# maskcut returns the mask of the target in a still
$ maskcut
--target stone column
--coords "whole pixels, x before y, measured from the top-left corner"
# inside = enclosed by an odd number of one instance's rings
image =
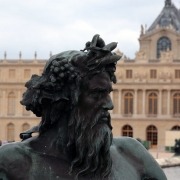
[[[20,101],[22,97],[22,92],[23,91],[19,90],[17,92],[16,107],[16,116],[22,116],[22,104],[21,106]]]
[[[158,115],[161,115],[162,113],[162,90],[160,88],[159,92],[158,101]]]
[[[2,105],[1,103],[2,107],[2,114],[0,115],[5,116],[7,117],[7,111],[8,105],[7,100],[8,102],[7,95],[7,94],[5,90],[3,90],[2,93]]]
[[[170,107],[171,102],[170,95],[170,90],[168,88],[167,93],[167,115],[170,116],[170,109],[171,105]]]
[[[113,92],[113,101],[114,107],[113,112],[114,114],[118,114],[119,112],[119,90],[117,89],[116,88]]]
[[[2,95],[3,97],[1,90],[0,91],[0,116],[2,116]]]
[[[119,105],[118,109],[119,109],[118,113],[122,115],[122,92],[123,91],[119,90]]]
[[[147,115],[146,114],[146,91],[144,90],[142,90],[142,106],[143,104],[142,109],[143,107],[142,112],[143,116]]]
[[[134,98],[133,109],[133,113],[136,117],[137,113],[137,90],[135,88],[134,93]]]

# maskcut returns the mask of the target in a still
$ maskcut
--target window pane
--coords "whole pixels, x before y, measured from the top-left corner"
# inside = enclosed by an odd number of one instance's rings
[[[15,78],[15,69],[9,69],[9,78]]]
[[[157,145],[158,138],[158,134],[157,129],[155,126],[151,125],[152,126],[148,126],[147,129],[146,133],[147,137],[147,141],[150,141],[152,145]]]
[[[23,132],[29,129],[30,129],[30,125],[26,123],[24,125],[23,123],[22,130]]]
[[[133,130],[131,126],[127,125],[125,125],[122,129],[122,136],[134,137],[133,136]]]
[[[8,115],[15,115],[15,97],[14,93],[10,93],[8,96]]]
[[[171,130],[176,131],[180,131],[180,126],[174,126],[174,128],[173,126]]]
[[[152,79],[156,79],[157,77],[157,70],[150,70],[150,78]]]
[[[126,93],[124,97],[124,114],[133,114],[133,95],[130,93]]]
[[[29,70],[31,69],[25,69],[24,72],[24,78],[30,78],[31,71]]]
[[[180,70],[175,70],[175,78],[178,79],[180,78]]]
[[[161,57],[160,56],[161,51],[164,51],[171,50],[171,42],[169,38],[164,36],[165,37],[161,37],[157,42],[157,58]]]
[[[176,93],[173,97],[173,114],[176,115],[180,114],[180,93]]]
[[[148,101],[149,99],[149,109],[148,107],[149,111],[149,114],[157,114],[157,109],[158,107],[157,103],[158,103],[157,99],[157,95],[155,93],[151,93],[149,96]]]
[[[131,77],[132,79],[132,70],[126,70],[126,78],[130,79]]]
[[[14,141],[14,133],[15,135],[14,128],[14,124],[11,123],[7,125],[7,141]]]

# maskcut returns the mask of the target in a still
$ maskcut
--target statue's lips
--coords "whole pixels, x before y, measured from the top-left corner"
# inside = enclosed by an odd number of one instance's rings
[[[101,121],[99,122],[108,122],[110,118],[110,116],[109,112],[102,112],[102,113],[99,120]]]

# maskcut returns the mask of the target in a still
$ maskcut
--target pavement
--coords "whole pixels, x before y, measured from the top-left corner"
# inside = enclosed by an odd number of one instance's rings
[[[163,168],[164,173],[166,174],[167,180],[180,180],[180,166],[176,166],[178,167]]]
[[[148,150],[151,155],[156,159],[159,159],[170,158],[174,156],[174,153],[170,152],[167,152],[162,150],[160,151],[156,149],[151,149],[149,150]]]
[[[163,151],[159,151],[155,149],[152,149],[148,150],[153,157],[155,158],[158,163],[162,168],[165,174],[166,174],[167,180],[180,180],[180,156],[174,156],[174,153]]]

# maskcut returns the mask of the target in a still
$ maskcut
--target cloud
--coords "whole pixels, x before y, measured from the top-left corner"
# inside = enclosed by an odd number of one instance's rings
[[[48,58],[49,54],[49,51],[56,53],[66,50],[73,49],[82,49],[87,41],[91,40],[92,36],[97,33],[107,42],[118,41],[118,48],[128,56],[133,57],[138,48],[138,39],[140,31],[140,25],[143,24],[150,26],[162,9],[164,5],[164,1],[159,1],[153,0],[149,1],[139,0],[128,0],[124,1],[114,0],[65,0],[27,0],[29,1],[21,0],[0,0],[0,58],[4,56],[2,52],[6,50],[9,58],[17,58],[17,54],[21,49],[24,58],[32,58],[35,50],[37,51],[39,57],[44,58]],[[172,0],[177,3],[178,0]]]

